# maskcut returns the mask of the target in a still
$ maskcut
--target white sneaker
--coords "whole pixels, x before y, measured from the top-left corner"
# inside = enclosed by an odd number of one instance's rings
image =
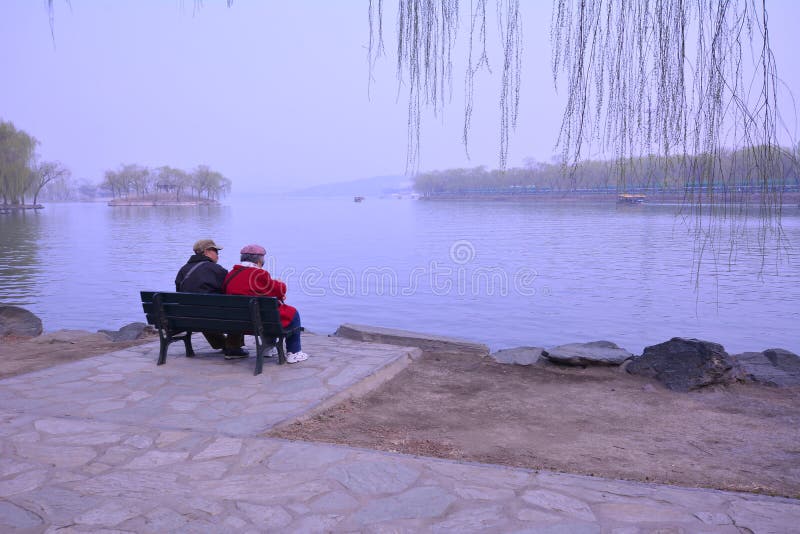
[[[265,353],[265,357],[270,358],[278,356],[278,351],[277,347],[272,347]]]
[[[296,353],[288,353],[286,357],[286,362],[291,364],[300,362],[306,360],[309,356],[305,353],[301,351]]]

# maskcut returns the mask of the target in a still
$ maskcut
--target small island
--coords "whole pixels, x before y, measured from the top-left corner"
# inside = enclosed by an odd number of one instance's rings
[[[206,165],[199,165],[192,172],[168,166],[151,169],[138,165],[124,165],[117,171],[106,171],[101,187],[111,192],[112,200],[108,201],[109,206],[184,206],[219,205],[219,199],[231,191],[231,180]]]

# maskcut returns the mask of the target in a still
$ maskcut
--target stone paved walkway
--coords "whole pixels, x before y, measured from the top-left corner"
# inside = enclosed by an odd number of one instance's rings
[[[226,361],[198,342],[198,358],[186,360],[175,347],[165,366],[156,367],[157,344],[150,344],[0,381],[0,532],[267,532],[606,532],[622,534],[644,532],[796,532],[800,521],[800,501],[726,492],[680,488],[430,459],[331,445],[294,442],[261,437],[265,430],[388,379],[418,353],[413,349],[304,334],[304,348],[313,357],[302,364],[279,366],[269,359],[262,375],[252,376],[254,360]]]

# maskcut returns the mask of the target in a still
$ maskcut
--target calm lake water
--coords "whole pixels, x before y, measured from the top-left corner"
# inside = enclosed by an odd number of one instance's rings
[[[635,353],[675,336],[694,337],[722,343],[729,352],[782,347],[800,353],[800,209],[788,209],[783,221],[786,248],[776,257],[774,243],[765,258],[759,251],[756,231],[746,237],[750,248],[728,255],[722,238],[707,247],[699,269],[699,287],[695,282],[697,243],[673,207],[553,204],[481,201],[420,201],[369,198],[359,205],[348,198],[237,198],[220,207],[108,207],[104,203],[50,204],[38,213],[0,215],[0,302],[26,307],[42,318],[45,330],[114,328],[143,319],[138,292],[143,289],[174,290],[174,275],[190,255],[193,241],[211,237],[224,247],[219,262],[228,269],[237,261],[239,248],[254,241],[268,248],[270,271],[290,285],[288,302],[298,307],[308,330],[331,334],[341,322],[354,322],[458,336],[484,342],[496,349],[523,345],[550,346],[563,343],[609,339]]]

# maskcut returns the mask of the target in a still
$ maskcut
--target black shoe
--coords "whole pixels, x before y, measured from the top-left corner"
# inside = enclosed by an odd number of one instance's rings
[[[225,360],[245,358],[249,356],[249,352],[245,349],[241,348],[237,348],[233,349],[224,349]]]

